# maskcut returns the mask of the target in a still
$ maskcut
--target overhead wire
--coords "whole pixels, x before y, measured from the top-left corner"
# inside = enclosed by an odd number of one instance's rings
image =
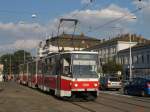
[[[84,6],[77,10],[77,11],[81,11],[87,8],[88,6],[89,8],[89,4],[91,4],[93,1],[94,3],[94,0],[90,0],[90,3],[89,3],[85,4]],[[75,13],[71,15],[70,18],[72,18],[78,15],[78,13]],[[60,19],[64,17],[65,16],[62,16],[58,17],[58,19]],[[72,25],[69,27],[70,29],[74,27],[74,25]],[[55,25],[57,29],[58,26]],[[80,23],[80,21],[77,22]]]
[[[124,18],[129,16],[129,14],[126,14],[120,17],[107,22],[101,25],[86,32],[87,33],[95,32],[96,31],[106,26],[118,21],[122,20]],[[136,9],[136,10],[131,11],[131,13],[135,13],[140,11],[148,7],[149,6],[144,6],[146,7],[141,7]],[[136,19],[136,18],[135,17],[135,19]]]

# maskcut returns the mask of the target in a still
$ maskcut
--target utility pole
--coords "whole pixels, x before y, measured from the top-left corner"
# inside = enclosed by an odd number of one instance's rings
[[[130,74],[130,81],[132,81],[132,57],[131,44],[131,34],[129,34],[130,44],[129,43],[130,51],[130,64],[129,62],[130,66],[129,64]]]
[[[23,54],[24,52],[23,57],[24,59],[23,64],[25,65],[26,56],[25,49],[25,40],[22,41],[24,41],[23,45],[24,49],[24,50]]]
[[[10,55],[10,59],[9,62],[10,60],[9,65],[9,75],[11,79],[11,53]]]

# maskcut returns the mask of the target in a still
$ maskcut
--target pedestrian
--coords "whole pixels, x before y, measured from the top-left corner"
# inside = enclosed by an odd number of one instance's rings
[[[3,77],[4,83],[6,80],[6,76],[4,74]]]

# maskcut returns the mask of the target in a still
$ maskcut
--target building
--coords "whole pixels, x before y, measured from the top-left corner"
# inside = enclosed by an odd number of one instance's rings
[[[99,72],[102,73],[102,68],[104,64],[111,60],[112,61],[116,62],[117,61],[118,53],[123,50],[126,49],[128,49],[131,45],[131,47],[135,46],[140,43],[141,44],[147,43],[150,41],[146,39],[145,40],[142,36],[138,36],[134,34],[123,34],[125,35],[121,35],[117,37],[113,38],[109,40],[103,41],[98,45],[88,48],[84,49],[90,51],[95,51],[99,53]],[[118,72],[118,75],[122,75],[122,72],[121,74],[119,70]],[[131,38],[131,43],[130,41]]]
[[[124,35],[122,35],[115,38],[113,38],[110,40],[104,41],[98,45],[88,48],[85,50],[91,51],[95,51],[99,52],[99,57],[102,64],[104,64],[108,62],[108,60],[114,60],[117,55],[119,51],[129,48],[130,45],[133,46],[137,45],[139,43],[146,43],[148,40],[141,37],[142,36],[137,36],[133,34],[132,35],[126,34]],[[131,40],[132,42],[130,43],[130,37],[131,35]]]
[[[38,56],[41,57],[42,57],[49,53],[55,53],[53,52],[63,51],[78,50],[83,50],[83,49],[91,47],[99,44],[100,42],[100,40],[98,39],[86,36],[84,34],[78,35],[67,34],[63,34],[57,37],[53,37],[44,41],[39,44],[38,52]]]
[[[132,47],[131,50],[132,60],[131,64],[132,62],[132,75],[133,77],[142,76],[142,77],[145,76],[150,76],[150,43],[145,43],[147,44],[141,44],[143,45],[139,44],[137,45]],[[124,76],[127,80],[129,78],[130,70],[129,72],[130,56],[130,49],[128,48],[129,49],[121,50],[118,54],[118,63],[122,64],[123,66],[124,72]]]

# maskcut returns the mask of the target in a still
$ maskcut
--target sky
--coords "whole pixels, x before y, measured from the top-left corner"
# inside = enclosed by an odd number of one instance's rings
[[[49,38],[53,35],[57,35],[57,31],[60,18],[68,18],[77,19],[80,21],[77,25],[76,34],[84,33],[86,35],[100,39],[104,38],[109,39],[107,38],[112,38],[119,34],[128,33],[134,33],[138,35],[141,35],[146,38],[150,39],[150,31],[149,33],[150,25],[150,0],[142,0],[140,3],[139,0],[0,0],[0,55],[5,52],[9,52],[15,50],[21,49],[25,49],[30,51],[35,52],[35,49],[40,41]],[[73,33],[73,23],[69,22],[62,22],[60,30],[60,35],[62,32],[69,33]],[[121,19],[114,21],[119,18]]]

